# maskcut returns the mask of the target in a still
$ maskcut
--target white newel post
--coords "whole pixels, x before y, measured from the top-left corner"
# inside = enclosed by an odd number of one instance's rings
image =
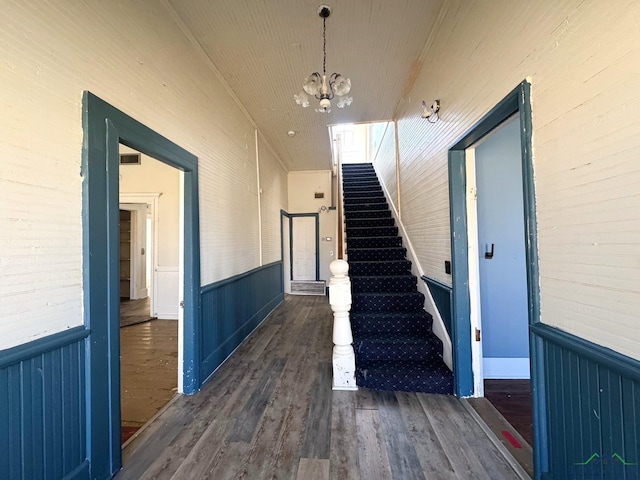
[[[349,266],[346,261],[339,259],[331,262],[330,269],[332,276],[329,282],[329,302],[334,313],[333,336],[333,390],[357,390],[355,378],[355,356],[352,344],[353,340],[349,315],[351,304],[351,284],[348,275]]]

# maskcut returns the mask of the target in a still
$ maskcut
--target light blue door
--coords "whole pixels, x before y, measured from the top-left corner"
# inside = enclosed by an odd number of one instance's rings
[[[503,124],[475,149],[476,173],[480,290],[483,360],[484,378],[529,378],[528,308],[522,170],[519,124],[517,115]]]

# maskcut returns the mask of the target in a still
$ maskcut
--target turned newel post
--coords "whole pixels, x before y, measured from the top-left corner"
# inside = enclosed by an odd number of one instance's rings
[[[351,283],[347,274],[349,267],[347,262],[339,259],[331,262],[330,269],[332,276],[329,282],[329,302],[334,313],[333,336],[333,390],[357,390],[355,378],[355,359],[354,350],[352,345],[353,341],[349,313],[351,306]]]

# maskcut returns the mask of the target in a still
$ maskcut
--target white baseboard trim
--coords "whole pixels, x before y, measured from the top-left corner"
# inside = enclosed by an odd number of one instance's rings
[[[483,359],[483,375],[484,379],[530,379],[530,362],[529,358],[509,358],[487,357]]]

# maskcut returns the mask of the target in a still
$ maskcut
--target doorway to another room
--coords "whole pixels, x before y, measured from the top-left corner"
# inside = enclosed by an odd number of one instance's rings
[[[120,324],[121,438],[123,445],[169,403],[178,391],[178,358],[180,347],[178,343],[180,283],[179,266],[181,235],[180,172],[175,168],[121,145],[121,158],[119,171],[120,211],[119,265],[120,277]]]
[[[449,150],[449,176],[452,264],[452,340],[457,347],[454,351],[456,394],[462,397],[476,397],[468,400],[496,436],[530,475],[544,453],[538,448],[545,435],[544,424],[534,421],[541,416],[543,406],[533,392],[530,378],[538,385],[543,384],[540,371],[536,369],[538,355],[536,349],[530,349],[529,327],[539,321],[539,280],[537,254],[536,214],[531,147],[531,125],[530,84],[523,82],[485,116]]]

